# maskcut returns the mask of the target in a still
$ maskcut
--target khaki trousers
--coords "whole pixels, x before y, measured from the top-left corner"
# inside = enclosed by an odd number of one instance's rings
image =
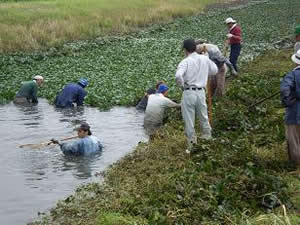
[[[285,126],[286,130],[286,138],[288,146],[288,154],[290,162],[294,163],[296,165],[300,165],[300,125],[287,125]]]

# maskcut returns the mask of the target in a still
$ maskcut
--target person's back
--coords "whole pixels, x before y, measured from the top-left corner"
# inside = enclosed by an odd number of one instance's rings
[[[36,82],[32,80],[33,81],[29,81],[23,82],[21,87],[19,91],[17,92],[16,97],[23,97],[29,100],[31,99],[34,103],[36,100],[36,95],[38,87],[37,83]]]
[[[165,97],[160,93],[155,93],[157,94],[153,94],[148,97],[148,102],[147,107],[145,113],[145,118],[144,116],[145,121],[150,121],[158,124],[162,124],[164,116],[164,113],[165,109],[172,105],[171,100]]]
[[[38,87],[40,87],[45,79],[42,76],[38,75],[35,76],[34,76],[33,80],[24,82],[22,82],[22,85],[20,89],[16,94],[14,101],[15,104],[34,103],[38,103],[37,95],[38,91]]]
[[[70,83],[65,86],[60,94],[56,97],[55,104],[57,107],[64,108],[72,107],[74,106],[73,103],[76,103],[77,106],[79,106],[83,104],[84,98],[86,96],[86,92],[83,87],[79,84],[74,83]]]
[[[285,76],[281,82],[281,87],[280,85],[281,91],[282,103],[286,108],[285,123],[289,125],[293,124],[297,124],[300,125],[300,66],[299,66]],[[300,50],[298,50],[299,52],[300,54]]]
[[[164,116],[165,109],[171,107],[176,107],[181,106],[168,98],[166,96],[168,92],[168,87],[164,84],[163,84],[159,86],[158,93],[150,95],[148,98],[148,102],[147,107],[145,113],[144,122],[144,126],[146,130],[147,134],[151,136],[161,125],[163,125]]]
[[[182,61],[179,65],[178,71],[176,72],[180,72],[177,74],[181,74],[180,70],[183,69],[184,73],[183,79],[182,81],[180,77],[177,77],[177,82],[180,86],[184,84],[184,88],[193,87],[201,87],[205,88],[207,83],[208,75],[213,75],[217,72],[217,68],[215,64],[209,60],[211,59],[204,55],[200,55],[195,52],[194,52],[184,59]]]
[[[87,136],[83,138],[80,138],[79,140],[72,143],[65,143],[61,144],[61,148],[62,152],[66,155],[78,155],[76,156],[83,155],[89,155],[94,154],[102,150],[103,147],[97,137],[93,136]]]
[[[210,58],[221,57],[222,55],[221,51],[220,50],[217,45],[205,43],[205,45],[204,43],[206,49],[208,53]]]

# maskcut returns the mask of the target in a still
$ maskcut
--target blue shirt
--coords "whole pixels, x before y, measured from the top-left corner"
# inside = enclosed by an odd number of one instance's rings
[[[285,123],[288,125],[300,125],[300,66],[298,67],[297,67],[286,75],[281,82],[280,89],[281,95],[281,99],[282,103],[286,108]]]
[[[89,155],[101,151],[103,147],[97,137],[93,136],[87,136],[85,137],[80,139],[72,143],[64,143],[60,145],[62,152],[66,155]]]
[[[73,103],[76,103],[77,106],[83,105],[84,99],[87,93],[81,85],[74,83],[68,83],[63,89],[60,94],[56,97],[55,101],[55,105],[58,107],[63,108],[73,107]]]

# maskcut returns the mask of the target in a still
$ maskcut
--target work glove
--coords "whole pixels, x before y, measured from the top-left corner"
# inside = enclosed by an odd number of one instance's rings
[[[227,36],[227,38],[232,38],[234,36],[230,33],[228,33]]]
[[[60,144],[58,140],[53,138],[50,140],[53,144]]]

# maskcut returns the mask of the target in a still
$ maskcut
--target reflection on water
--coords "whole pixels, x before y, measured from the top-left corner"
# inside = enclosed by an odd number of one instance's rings
[[[62,156],[64,157],[63,161],[63,165],[62,170],[66,171],[67,170],[72,170],[75,177],[79,179],[85,179],[91,177],[93,172],[91,166],[94,162],[98,161],[100,156],[101,156],[101,153],[99,153],[99,154],[87,157],[78,157],[67,155],[69,156]]]
[[[11,104],[0,106],[0,122],[1,126],[0,133],[0,178],[3,182],[0,186],[0,224],[19,225],[28,222],[37,215],[37,211],[43,211],[54,205],[56,201],[63,198],[72,193],[79,184],[100,180],[94,175],[104,170],[110,165],[132,150],[138,142],[146,139],[142,125],[143,119],[143,114],[137,112],[132,108],[117,107],[107,111],[101,112],[94,108],[85,107],[64,110],[55,108],[49,105],[45,100],[41,100],[39,104],[30,107],[18,106]],[[98,137],[105,147],[100,154],[90,157],[80,157],[64,156],[57,145],[52,145],[39,149],[17,148],[22,144],[43,142],[55,138],[60,139],[76,135],[75,127],[83,121],[88,122],[94,135]]]

